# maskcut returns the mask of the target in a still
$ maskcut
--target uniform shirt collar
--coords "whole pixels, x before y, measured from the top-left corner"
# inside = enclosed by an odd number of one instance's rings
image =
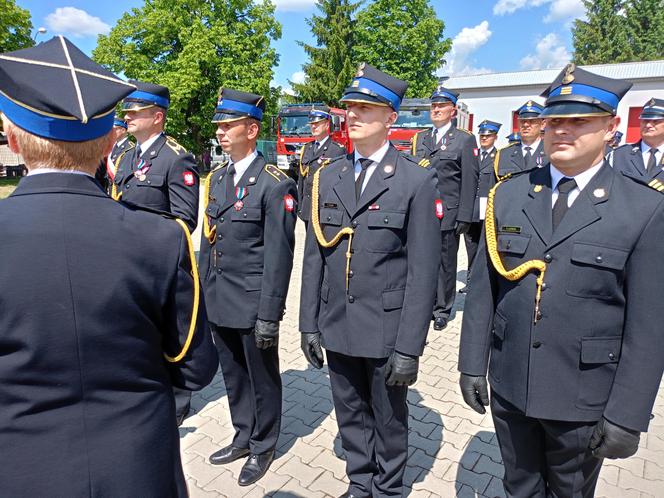
[[[450,129],[452,124],[450,120],[447,124],[435,129],[435,133],[434,135],[436,139],[440,139],[439,138],[444,136],[449,130]]]
[[[258,153],[255,149],[252,153],[247,156],[239,161],[235,162],[231,161],[230,163],[235,167],[235,175],[234,177],[236,186],[242,176],[257,157]]]
[[[377,164],[381,162],[385,156],[389,148],[390,143],[386,140],[385,144],[370,156],[367,158]],[[354,157],[354,164],[358,164],[357,163],[359,159],[366,158],[355,148]]]
[[[323,145],[329,138],[329,134],[322,139],[323,140],[317,141],[315,140],[316,144],[317,142],[319,147]]]
[[[530,147],[531,149],[532,154],[536,154],[535,153],[539,146],[541,141],[541,139],[537,139],[536,141],[529,145],[523,144],[522,142],[521,148],[522,146],[522,151],[525,155],[526,151],[526,147]]]
[[[126,136],[121,139],[117,141],[115,145],[118,146],[118,147],[123,145],[129,138],[130,137]]]
[[[93,176],[85,172],[77,170],[67,170],[45,167],[40,167],[29,170],[26,176],[33,176],[37,175],[50,173],[69,174],[82,175],[87,176],[93,178]]]
[[[568,176],[559,171],[552,163],[550,166],[551,181],[552,191],[556,189],[558,184],[562,178],[566,177],[575,179],[576,184],[576,188],[578,188],[581,192],[599,170],[603,164],[603,158],[602,160],[587,170],[575,176]]]
[[[156,141],[159,138],[164,134],[160,133],[140,144],[137,145],[140,146],[141,155],[142,157],[145,153]]]

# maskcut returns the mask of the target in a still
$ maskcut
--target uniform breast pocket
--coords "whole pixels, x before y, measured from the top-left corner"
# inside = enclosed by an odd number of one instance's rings
[[[253,240],[261,238],[263,232],[262,221],[263,217],[261,208],[245,207],[239,211],[233,210],[231,215],[232,225],[232,232],[234,237],[239,240]]]
[[[455,152],[447,151],[440,151],[437,156],[441,159],[451,161],[455,161],[459,158],[459,154]]]
[[[379,212],[369,212],[367,223],[368,229],[367,242],[366,246],[368,251],[373,252],[388,253],[397,252],[402,249],[405,242],[404,237],[404,227],[406,215],[402,212],[390,211],[381,211]]]
[[[322,229],[326,239],[330,240],[332,238],[338,233],[343,221],[343,212],[337,208],[322,208],[319,214],[319,218]]]
[[[163,189],[166,182],[165,175],[155,174],[148,174],[143,181],[137,179],[136,186],[143,203],[148,204],[160,204],[165,202],[165,196]]]
[[[610,300],[618,298],[622,295],[622,288],[624,277],[624,269],[629,253],[628,249],[612,248],[602,244],[575,242],[573,248],[571,258],[571,267],[566,294],[577,297],[592,298]]]
[[[497,248],[500,254],[504,264],[507,270],[511,270],[520,264],[527,250],[531,238],[531,234],[503,233],[497,233]]]

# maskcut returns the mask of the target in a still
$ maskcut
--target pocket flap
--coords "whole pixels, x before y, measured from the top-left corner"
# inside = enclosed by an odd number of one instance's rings
[[[449,151],[441,151],[440,153],[439,151],[439,156],[441,159],[452,160],[457,160],[458,158],[458,153]]]
[[[150,187],[160,187],[164,185],[165,181],[165,175],[153,174],[147,174],[145,180],[137,182],[137,186]]]
[[[501,340],[501,341],[505,339],[506,320],[500,315],[496,313],[494,316],[493,327],[493,333],[497,338]]]
[[[400,289],[396,289],[383,291],[382,295],[383,309],[387,311],[388,310],[392,310],[402,308],[405,294],[405,287]]]
[[[619,361],[621,350],[622,338],[618,336],[616,337],[586,337],[581,339],[581,362],[588,364],[614,363]]]
[[[574,262],[613,269],[620,270],[624,268],[630,251],[617,248],[610,248],[596,244],[575,242],[573,247],[571,259]]]
[[[217,218],[221,213],[221,206],[215,203],[211,203],[207,205],[206,214],[212,218]]]
[[[233,210],[231,217],[232,221],[260,221],[262,218],[262,209],[258,208],[245,207],[239,211]]]
[[[329,290],[329,285],[325,280],[322,284],[321,289],[321,300],[326,303],[328,302]]]
[[[388,211],[373,211],[368,213],[368,226],[374,228],[403,228],[405,220],[405,213]]]
[[[261,290],[262,287],[263,275],[246,275],[245,278],[245,291],[252,291]]]
[[[531,236],[527,234],[501,233],[497,233],[498,247],[498,251],[501,252],[522,255],[526,252]]]
[[[335,226],[340,226],[342,222],[343,215],[342,211],[338,209],[328,208],[324,208],[320,210],[319,217],[321,224]]]

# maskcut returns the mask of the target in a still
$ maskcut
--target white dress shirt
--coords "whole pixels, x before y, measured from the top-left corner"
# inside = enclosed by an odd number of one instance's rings
[[[447,123],[447,124],[435,129],[434,136],[434,143],[437,145],[441,140],[447,133],[451,127],[451,122]]]
[[[314,148],[314,152],[315,152],[329,139],[329,135],[327,135],[320,141],[315,141]]]
[[[377,166],[383,159],[389,148],[390,144],[388,140],[384,145],[370,156],[367,158],[373,161],[371,165],[367,167],[365,177],[362,185],[361,192],[363,192],[370,178]],[[355,148],[354,155],[354,164],[355,180],[357,181],[362,169],[358,159],[366,158],[357,151]]]
[[[576,187],[568,193],[568,207],[571,207],[574,202],[581,192],[587,185],[599,170],[603,164],[604,161],[602,160],[591,168],[575,176],[568,176],[560,172],[552,163],[550,168],[552,191],[552,209],[558,197],[559,193],[557,188],[558,184],[562,178],[566,177],[575,179]]]
[[[162,133],[161,133],[152,137],[141,144],[137,144],[140,148],[142,158],[145,153],[154,143],[161,135],[162,137]]]
[[[534,156],[536,151],[539,146],[541,139],[539,139],[529,145],[523,144],[522,145],[522,154],[525,158],[525,156],[529,151],[526,150],[526,147],[529,147],[531,149],[530,151],[534,158]]]
[[[650,151],[651,147],[644,142],[646,141],[641,140],[641,151],[643,159],[644,168],[648,169],[647,168],[648,162],[650,158]],[[661,144],[657,149],[657,153],[655,154],[656,160],[656,164],[660,169],[662,166],[662,156],[664,153],[664,144]]]
[[[259,155],[255,149],[253,152],[244,158],[239,161],[235,163],[230,160],[229,167],[231,164],[235,167],[234,184],[236,186],[243,175],[251,164],[256,158]]]

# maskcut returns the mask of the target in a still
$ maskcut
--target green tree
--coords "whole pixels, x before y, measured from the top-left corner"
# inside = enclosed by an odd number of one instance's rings
[[[625,11],[631,40],[631,45],[633,52],[633,60],[642,61],[660,59],[664,57],[664,0],[628,0]]]
[[[626,0],[583,0],[586,10],[587,20],[575,19],[573,30],[574,61],[579,64],[596,64],[622,62],[634,60],[633,46],[630,42],[630,31],[625,17],[626,13]]]
[[[309,62],[303,65],[305,76],[304,83],[290,83],[299,100],[305,102],[323,102],[329,105],[337,105],[339,99],[350,82],[355,72],[355,65],[352,59],[352,52],[354,40],[354,33],[352,16],[359,7],[360,2],[354,3],[348,0],[318,0],[316,5],[321,15],[314,14],[307,22],[316,41],[316,46],[299,42],[309,57]]]
[[[278,56],[270,42],[281,37],[281,27],[274,17],[274,5],[268,0],[146,0],[144,6],[125,13],[108,35],[100,35],[92,58],[117,73],[123,73],[126,77],[166,85],[171,91],[171,103],[167,123],[167,132],[195,153],[201,152],[213,136],[215,127],[211,120],[220,87],[230,87],[263,95],[268,99],[268,112],[275,109],[278,90],[269,88]]]
[[[15,0],[0,0],[0,53],[26,48],[35,45],[31,36],[31,32],[33,28],[30,12],[17,6]]]
[[[444,22],[437,17],[428,0],[404,0],[397,2],[390,0],[376,0],[358,14],[355,32],[362,34],[356,41],[354,49],[355,60],[359,62],[367,62],[392,75],[409,82],[407,96],[412,97],[428,97],[436,86],[437,79],[435,74],[442,64],[443,57],[451,49],[451,39],[443,38]]]

